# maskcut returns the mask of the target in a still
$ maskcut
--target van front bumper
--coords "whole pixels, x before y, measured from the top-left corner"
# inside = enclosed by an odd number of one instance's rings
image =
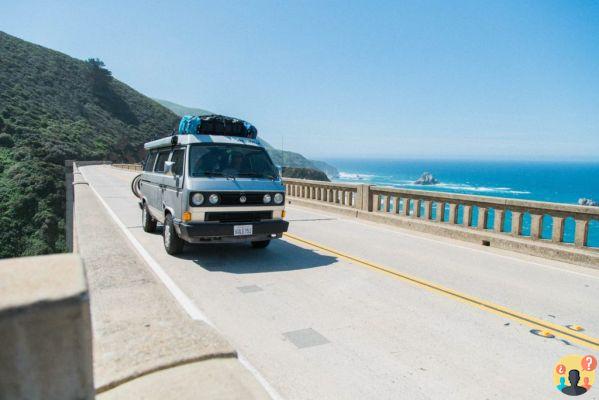
[[[226,242],[250,240],[264,240],[272,238],[280,238],[284,232],[288,231],[289,222],[282,220],[265,220],[253,222],[208,222],[186,223],[180,222],[175,224],[175,228],[181,239],[191,243],[196,243],[208,241],[217,241]],[[252,225],[252,235],[246,236],[234,236],[234,227],[237,225]]]

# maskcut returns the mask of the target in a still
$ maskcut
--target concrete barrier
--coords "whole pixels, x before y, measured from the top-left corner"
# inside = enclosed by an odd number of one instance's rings
[[[17,258],[0,260],[0,399],[56,400],[71,399],[94,399],[94,390],[92,368],[92,336],[88,294],[83,265],[79,257],[71,254]]]
[[[141,164],[112,164],[112,166],[116,168],[134,171],[143,171],[143,168]]]
[[[599,219],[599,207],[593,207],[483,196],[478,196],[419,190],[412,190],[366,185],[355,185],[284,178],[288,200],[297,204],[323,209],[381,223],[462,240],[481,243],[528,254],[599,268],[599,248],[588,246],[588,229],[590,221]],[[567,218],[573,221],[574,243],[564,243],[564,228]],[[525,214],[530,220],[530,235],[524,235],[522,228]],[[551,223],[551,238],[542,238],[543,226]]]

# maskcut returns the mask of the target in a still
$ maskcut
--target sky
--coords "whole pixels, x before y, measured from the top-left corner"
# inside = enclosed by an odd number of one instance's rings
[[[103,60],[114,76],[146,95],[245,119],[258,126],[259,135],[274,145],[315,158],[397,158],[567,160],[599,160],[599,1],[362,1],[346,2],[324,1],[238,1],[58,1],[0,0],[0,30],[84,60],[93,56]]]

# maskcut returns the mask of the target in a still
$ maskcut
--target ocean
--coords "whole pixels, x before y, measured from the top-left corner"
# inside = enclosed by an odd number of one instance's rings
[[[326,161],[340,170],[340,176],[335,181],[353,183],[365,183],[402,188],[524,199],[572,204],[578,204],[579,198],[589,198],[599,202],[599,162],[536,162],[514,161],[472,161],[438,160],[337,159],[327,159]],[[593,220],[589,227],[589,246],[599,247],[599,221]],[[424,172],[430,172],[440,183],[435,185],[425,186],[412,184]],[[573,242],[574,234],[574,221],[568,218],[565,223],[564,242]],[[545,217],[542,237],[549,238],[551,234],[551,218]],[[529,216],[524,215],[523,230],[525,235],[529,233],[530,225]]]

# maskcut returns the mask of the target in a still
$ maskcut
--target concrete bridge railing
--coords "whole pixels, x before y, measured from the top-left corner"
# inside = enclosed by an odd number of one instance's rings
[[[551,239],[553,243],[564,244],[564,224],[567,218],[572,218],[575,222],[575,233],[574,244],[579,247],[587,246],[589,224],[591,220],[599,220],[599,208],[594,207],[483,196],[477,196],[418,190],[400,189],[376,186],[344,184],[285,178],[285,182],[288,196],[331,203],[342,206],[354,208],[365,211],[393,214],[404,217],[416,218],[439,223],[458,224],[469,228],[492,231],[535,240],[541,239],[544,224],[552,223]],[[522,224],[524,214],[530,214],[530,236],[523,236]],[[511,224],[506,232],[506,216],[509,212]],[[475,213],[477,220],[472,220]],[[491,213],[493,218],[489,219]]]
[[[589,222],[594,219],[599,220],[599,208],[564,204],[482,196],[476,196],[412,190],[401,190],[389,188],[375,187],[370,190],[373,197],[372,204],[376,212],[400,213],[405,216],[430,220],[441,223],[460,224],[466,227],[482,230],[490,229],[498,233],[506,233],[518,237],[525,237],[534,240],[540,240],[543,229],[543,224],[550,223],[552,227],[550,240],[555,243],[564,244],[564,223],[567,218],[573,218],[575,222],[575,231],[574,244],[580,247],[587,246]],[[530,236],[523,236],[523,218],[525,214],[530,214]],[[506,227],[506,216],[509,212],[511,216],[510,228]],[[477,210],[477,219],[473,221],[473,210]],[[492,209],[493,220],[489,218]]]
[[[401,189],[360,184],[354,185],[285,178],[285,184],[288,198],[295,198],[318,203],[324,203],[338,207],[354,210],[358,213],[374,215],[395,220],[404,220],[404,226],[415,227],[408,221],[423,222],[444,227],[450,226],[464,228],[466,233],[491,233],[506,237],[525,240],[531,243],[549,243],[565,249],[573,248],[595,252],[599,249],[588,246],[589,226],[592,220],[599,221],[599,208],[595,207],[483,196],[477,196],[430,191]],[[564,242],[565,225],[568,220],[568,226],[574,225],[573,243]],[[526,235],[523,229],[526,216]]]
[[[129,170],[134,171],[143,171],[143,166],[140,164],[112,164],[112,166],[117,168]]]
[[[355,208],[356,206],[356,199],[363,199],[362,193],[358,194],[360,188],[359,185],[313,181],[285,178],[286,194],[289,196],[319,201]]]

